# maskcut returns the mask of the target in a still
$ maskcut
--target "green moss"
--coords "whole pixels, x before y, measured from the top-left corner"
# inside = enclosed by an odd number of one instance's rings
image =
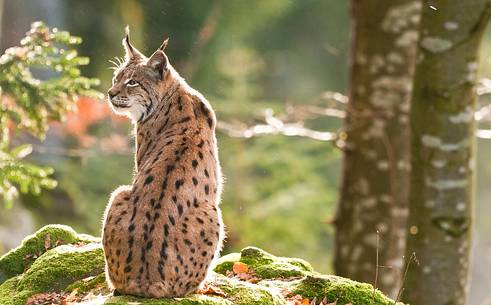
[[[214,283],[225,292],[226,298],[236,305],[278,305],[285,304],[285,302],[280,294],[274,289],[269,289],[263,286],[228,278],[217,274]]]
[[[99,244],[90,244],[80,247],[68,245],[59,246],[46,252],[37,259],[32,265],[29,270],[17,278],[13,278],[17,281],[14,293],[10,290],[9,280],[0,286],[0,300],[3,296],[12,298],[11,304],[24,304],[29,297],[37,293],[52,291],[62,291],[70,284],[80,279],[99,274],[103,272],[104,264],[102,249]],[[1,291],[8,291],[9,295],[2,295]]]
[[[310,263],[302,259],[294,258],[282,258],[282,260],[283,260],[290,264],[298,267],[302,270],[304,271],[308,271],[312,272],[313,270],[313,268]]]
[[[188,297],[179,299],[146,299],[135,297],[125,296],[111,297],[105,301],[104,305],[126,305],[130,304],[147,305],[207,305],[230,305],[235,304],[229,301],[219,297],[215,297],[202,295],[193,295]]]
[[[240,261],[250,266],[259,266],[268,264],[273,262],[274,260],[274,256],[258,248],[252,247],[248,247],[243,249],[242,249],[240,253],[241,254]]]
[[[104,271],[104,266],[103,251],[100,244],[89,244],[81,247],[77,247],[69,245],[64,245],[48,251],[38,258],[24,275],[19,284],[19,289],[28,289],[38,291],[45,291],[50,289],[59,290],[64,290],[69,284],[86,277],[97,275]]]
[[[221,274],[225,274],[227,270],[228,271],[233,269],[233,265],[235,262],[239,261],[241,256],[240,253],[231,253],[221,257],[216,261],[214,271]]]
[[[299,267],[282,261],[277,261],[269,264],[257,266],[254,270],[255,270],[257,276],[262,279],[283,278],[300,277],[308,274]]]
[[[100,273],[100,274],[88,280],[86,279],[80,280],[73,283],[68,286],[65,290],[67,292],[71,292],[77,288],[78,295],[82,295],[87,293],[91,291],[93,292],[97,291],[99,294],[103,292],[109,293],[110,292],[105,279],[105,273]]]
[[[12,305],[16,304],[13,299],[15,299],[13,297],[16,293],[16,285],[17,287],[19,281],[19,277],[14,277],[9,279],[2,284],[0,286],[0,304],[5,305]]]
[[[27,236],[22,242],[21,245],[0,257],[0,283],[4,282],[6,279],[22,273],[33,263],[36,258],[46,251],[45,244],[46,240],[50,241],[50,247],[54,247],[56,243],[61,244],[68,244],[80,241],[87,241],[91,239],[86,235],[79,236],[72,228],[62,225],[49,225],[42,228],[32,235]]]
[[[262,279],[283,278],[298,277],[308,275],[313,271],[313,269],[310,264],[303,260],[294,258],[289,258],[277,257],[258,248],[252,247],[246,247],[240,253],[240,255],[236,253],[230,254],[220,258],[214,270],[219,273],[226,274],[226,271],[232,270],[233,264],[238,261],[246,264],[255,271],[258,278]]]
[[[308,276],[300,280],[290,283],[290,289],[293,294],[298,294],[308,298],[314,298],[312,297],[322,298],[326,297],[329,302],[334,302],[340,304],[352,303],[358,305],[368,305],[372,304],[383,305],[391,305],[395,303],[378,290],[374,289],[372,285],[356,282],[342,277],[334,276],[319,275],[317,276]]]

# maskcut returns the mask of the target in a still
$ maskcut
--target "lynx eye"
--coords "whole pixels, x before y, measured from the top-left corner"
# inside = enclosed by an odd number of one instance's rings
[[[139,83],[133,79],[130,79],[126,81],[125,84],[126,86],[131,87],[135,87],[139,85]]]

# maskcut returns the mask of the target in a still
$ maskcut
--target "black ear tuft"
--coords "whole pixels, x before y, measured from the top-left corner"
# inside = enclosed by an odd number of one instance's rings
[[[166,38],[163,42],[159,48],[159,50],[164,51],[167,46],[169,39],[170,38]]]
[[[163,76],[165,72],[167,69],[167,65],[168,61],[166,56],[163,51],[159,49],[159,50],[155,51],[149,59],[147,63],[147,66],[151,67],[159,76],[160,80],[163,80]]]
[[[141,59],[144,57],[138,50],[131,45],[129,36],[130,30],[128,24],[125,28],[125,36],[122,41],[123,46],[125,49],[125,59],[128,61],[134,60]]]

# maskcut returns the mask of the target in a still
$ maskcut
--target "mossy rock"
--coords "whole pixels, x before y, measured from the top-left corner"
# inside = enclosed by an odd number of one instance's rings
[[[291,297],[320,300],[325,298],[330,302],[342,305],[350,303],[357,305],[390,305],[395,303],[370,285],[331,275],[322,275],[315,272],[309,263],[301,259],[277,257],[260,249],[252,247],[245,248],[239,253],[233,253],[222,257],[216,263],[215,271],[211,274],[210,283],[219,293],[203,295],[197,294],[182,298],[147,299],[131,296],[112,296],[105,282],[103,253],[100,243],[76,244],[82,237],[70,228],[63,226],[48,226],[26,239],[21,246],[8,253],[0,259],[8,258],[10,269],[22,272],[16,272],[0,285],[0,305],[21,305],[43,293],[55,293],[61,299],[69,297],[70,304],[91,304],[124,305],[134,304],[149,305],[165,305],[169,304],[196,305],[284,305]],[[44,239],[47,231],[57,239],[62,238],[67,245],[57,245],[52,249],[45,251]],[[28,263],[23,260],[14,260],[13,257],[23,257],[28,253],[33,253],[26,250],[31,250],[35,253],[45,252]],[[244,275],[234,273],[234,264],[239,262],[247,265],[248,272]],[[98,240],[88,236],[82,236],[86,242]],[[22,266],[12,266],[15,261]],[[63,236],[53,234],[63,232]]]
[[[47,251],[34,261],[34,262],[26,272],[4,282],[0,287],[0,304],[5,305],[18,305],[25,304],[29,297],[39,293],[55,291],[62,291],[71,284],[84,278],[97,275],[102,273],[104,269],[103,251],[100,244],[94,243],[81,246],[69,245],[61,245]]]
[[[228,271],[232,271],[233,265],[236,262],[241,262],[247,265],[254,270],[257,277],[262,279],[286,278],[307,276],[313,272],[312,266],[307,262],[301,259],[293,258],[276,257],[258,248],[253,247],[249,247],[242,250],[240,254],[235,253],[227,255],[219,259],[215,268],[216,272],[224,274]]]
[[[9,278],[22,273],[29,268],[32,263],[48,249],[60,245],[67,244],[71,244],[79,242],[98,242],[98,239],[89,235],[83,234],[77,234],[71,227],[62,225],[47,225],[39,230],[35,233],[26,237],[18,247],[13,249],[7,253],[0,257],[0,283],[2,283]]]

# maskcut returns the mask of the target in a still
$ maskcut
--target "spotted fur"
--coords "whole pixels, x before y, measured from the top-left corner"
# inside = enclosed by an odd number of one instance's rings
[[[222,177],[218,159],[215,131],[215,115],[208,101],[198,92],[187,85],[170,64],[164,51],[167,41],[148,59],[131,45],[127,34],[123,42],[126,52],[126,61],[116,70],[112,88],[108,91],[109,101],[114,112],[128,116],[135,124],[136,139],[135,172],[132,184],[118,187],[112,194],[105,212],[102,236],[106,262],[106,275],[108,283],[119,293],[158,298],[162,297],[183,296],[196,291],[205,279],[212,263],[221,249],[224,231],[219,203],[222,186]]]

